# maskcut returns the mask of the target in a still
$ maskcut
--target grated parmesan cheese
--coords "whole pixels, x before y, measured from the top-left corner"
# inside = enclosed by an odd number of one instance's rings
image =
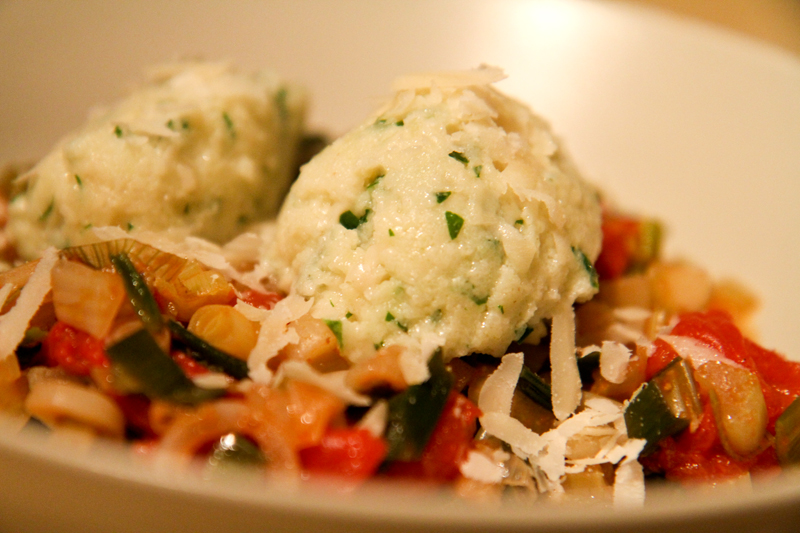
[[[267,367],[268,361],[278,354],[279,350],[289,344],[299,342],[299,337],[294,328],[288,325],[310,311],[313,302],[291,293],[285,298],[277,302],[274,308],[264,313],[256,345],[251,352],[248,358],[248,365],[250,377],[257,382],[269,384],[272,379],[272,373]]]
[[[51,271],[58,259],[58,252],[52,247],[45,250],[34,271],[26,284],[22,289],[16,303],[13,308],[0,318],[0,361],[4,361],[13,355],[17,347],[23,339],[26,331],[31,320],[38,310],[51,287]]]
[[[628,366],[632,353],[624,344],[612,341],[603,341],[600,356],[600,372],[602,377],[612,383],[622,383],[626,376]]]
[[[582,393],[580,377],[575,350],[575,315],[572,307],[568,306],[553,316],[551,330],[551,348],[550,352],[553,412],[558,420],[564,420],[575,411],[580,402]]]

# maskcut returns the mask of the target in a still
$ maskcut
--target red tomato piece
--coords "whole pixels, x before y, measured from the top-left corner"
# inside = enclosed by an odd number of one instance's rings
[[[62,322],[56,322],[43,341],[43,350],[48,364],[52,366],[58,366],[70,373],[81,376],[88,376],[94,367],[109,368],[110,362],[104,350],[104,345],[103,341]]]
[[[183,352],[179,351],[174,351],[171,355],[172,358],[189,378],[205,374],[210,372],[208,368],[203,365]]]
[[[373,436],[370,432],[364,429],[348,428],[329,428],[318,445],[300,450],[299,454],[303,465],[309,472],[340,476],[355,480],[364,480],[371,476],[377,471],[387,452],[387,443],[381,438]]]
[[[264,293],[249,289],[242,292],[238,295],[239,299],[255,307],[256,307],[268,310],[273,308],[278,301],[282,300],[284,296],[278,293],[272,292]]]
[[[670,334],[692,338],[718,352],[727,358],[749,369],[758,376],[767,406],[769,421],[766,431],[773,432],[775,420],[796,397],[800,396],[800,363],[789,361],[745,338],[734,324],[730,316],[721,311],[683,314]],[[778,462],[773,448],[768,448],[753,457],[733,458],[726,454],[718,433],[713,411],[707,394],[702,394],[704,410],[699,427],[693,432],[687,430],[676,436],[665,439],[661,442],[657,451],[642,460],[648,469],[665,473],[668,478],[683,481],[701,481],[716,480],[738,476],[750,471],[765,471],[777,468]],[[656,340],[654,344],[655,350],[648,360],[647,373],[648,379],[678,355],[665,341]]]
[[[603,238],[601,251],[595,263],[595,267],[600,279],[613,279],[623,275],[628,270],[639,241],[640,233],[640,222],[636,219],[610,213],[604,211],[602,223]]]
[[[128,429],[132,431],[137,439],[152,439],[157,436],[150,423],[149,415],[150,401],[146,396],[139,394],[133,394],[129,395],[122,395],[113,397],[115,401],[122,411],[124,415]]]
[[[390,465],[389,474],[398,476],[423,478],[428,480],[443,482],[455,479],[459,473],[459,466],[466,458],[471,447],[476,429],[476,422],[481,413],[477,406],[462,394],[453,391],[449,395],[441,416],[419,460],[411,462],[395,462]]]

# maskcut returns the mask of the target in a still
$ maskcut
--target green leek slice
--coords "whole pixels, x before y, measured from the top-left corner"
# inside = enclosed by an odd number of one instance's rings
[[[775,447],[779,461],[783,464],[795,464],[800,462],[800,397],[794,400],[779,417],[775,424]]]
[[[388,403],[389,410],[385,435],[389,448],[387,455],[387,461],[412,461],[420,458],[440,418],[451,389],[453,380],[452,376],[445,366],[441,353],[437,351],[429,362],[430,378],[423,383],[411,386],[403,392],[391,398]]]
[[[225,389],[206,389],[196,386],[183,372],[176,362],[163,351],[147,329],[143,328],[107,348],[106,351],[111,362],[116,385],[127,393],[141,393],[152,399],[160,399],[180,404],[193,405],[225,395]]]
[[[528,368],[523,365],[517,385],[517,388],[532,400],[549,411],[552,411],[552,394],[550,385],[544,381],[541,377],[533,372]]]
[[[190,350],[189,355],[194,359],[223,372],[238,380],[245,379],[248,375],[248,367],[246,362],[231,355],[213,346],[201,338],[191,332],[176,321],[171,320],[167,322],[168,328],[174,337]]]
[[[131,303],[146,328],[151,331],[159,331],[163,326],[163,319],[158,306],[143,277],[139,273],[126,253],[122,252],[110,256],[110,260],[123,281]]]

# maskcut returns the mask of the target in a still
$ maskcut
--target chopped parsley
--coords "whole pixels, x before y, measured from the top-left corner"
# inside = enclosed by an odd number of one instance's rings
[[[464,223],[464,219],[459,215],[448,211],[444,214],[446,219],[449,233],[451,240],[454,240],[459,234],[462,228]]]
[[[130,231],[134,229],[134,225],[130,222],[128,222],[127,225],[127,230]]]
[[[474,168],[473,166],[473,170],[477,178],[480,178],[481,176],[482,169],[482,165],[476,165]]]
[[[276,92],[275,97],[275,104],[278,111],[278,115],[282,121],[286,121],[289,117],[289,111],[288,107],[287,100],[288,93],[286,89],[282,87]]]
[[[54,209],[54,200],[51,200],[50,204],[48,206],[43,213],[39,216],[39,221],[44,221],[48,219],[51,215]]]
[[[342,325],[341,321],[335,320],[325,320],[325,322],[328,327],[337,339],[338,344],[340,348],[343,346],[342,329]]]
[[[445,191],[443,192],[439,192],[435,193],[435,198],[436,196],[437,203],[441,203],[445,201],[452,193],[451,191]]]
[[[591,286],[595,289],[599,289],[599,276],[594,266],[582,250],[572,247],[573,254],[574,254],[581,265],[589,276]]]
[[[408,332],[408,327],[404,324],[397,320],[391,312],[387,312],[385,319],[386,322],[394,322],[397,326],[400,329],[404,332]]]
[[[83,185],[83,183],[79,175],[77,174],[74,175],[77,185],[80,187],[84,186]]]
[[[388,233],[390,237],[396,236],[395,235],[394,231],[390,228],[389,230],[388,228]]]
[[[122,128],[118,125],[116,125],[114,129],[114,134],[115,134],[117,138],[122,138],[123,134],[123,132]]]
[[[345,318],[349,319],[349,317],[350,319],[353,315],[354,314],[348,311],[345,316]]]
[[[500,310],[501,314],[504,314],[504,309],[503,305],[498,305],[498,309]]]
[[[367,186],[366,189],[368,190],[373,188],[378,184],[381,179],[385,177],[385,172],[379,172]]]
[[[479,306],[484,304],[488,301],[489,297],[489,296],[478,297],[474,295],[471,298],[474,303]]]
[[[223,112],[222,117],[224,121],[229,134],[232,139],[236,139],[236,132],[233,121],[230,117],[227,112]]]
[[[517,219],[514,223],[514,224],[519,226],[520,225],[524,225],[524,220],[522,219]]]
[[[457,151],[453,151],[448,154],[448,156],[460,162],[465,165],[465,166],[469,164],[469,159],[462,153]]]
[[[368,208],[361,217],[356,216],[353,212],[349,210],[345,212],[340,215],[339,220],[340,224],[349,230],[355,229],[359,227],[362,223],[366,222],[367,218],[370,213]]]

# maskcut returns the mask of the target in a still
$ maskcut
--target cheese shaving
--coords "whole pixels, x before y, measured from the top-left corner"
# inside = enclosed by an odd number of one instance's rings
[[[551,365],[551,380],[553,411],[558,420],[564,420],[575,411],[580,402],[582,393],[580,375],[578,369],[575,348],[575,317],[573,307],[569,306],[554,315],[552,319],[550,359]]]
[[[256,345],[251,352],[248,358],[248,366],[250,377],[255,381],[267,384],[272,380],[272,373],[266,366],[269,360],[276,356],[282,348],[289,344],[299,342],[299,337],[294,328],[288,325],[310,311],[313,302],[296,295],[291,294],[278,302],[273,309],[266,312],[263,317]]]
[[[503,462],[496,461],[484,454],[472,449],[468,454],[467,459],[459,465],[459,471],[464,477],[489,484],[494,484],[499,483],[504,479],[505,469]]]
[[[736,367],[743,368],[738,363],[726,357],[720,352],[707,345],[702,343],[695,339],[688,337],[673,335],[660,335],[659,338],[666,342],[683,358],[691,361],[694,367],[697,368],[708,362],[714,361],[730,365]]]
[[[52,247],[45,250],[34,271],[26,284],[22,289],[16,303],[13,308],[0,318],[0,361],[5,360],[13,355],[20,342],[24,339],[25,333],[31,320],[38,310],[51,287],[51,271],[58,259],[58,252]]]
[[[632,460],[619,465],[616,469],[613,498],[615,507],[639,507],[644,504],[645,492],[645,488],[643,468],[638,461]]]
[[[510,414],[513,396],[524,361],[522,352],[504,355],[500,364],[486,380],[481,388],[478,400],[478,408],[485,413],[500,413],[506,415]]]
[[[611,341],[603,341],[600,356],[600,372],[602,377],[612,383],[622,383],[626,377],[628,365],[632,354],[630,350],[623,344]]]
[[[399,91],[434,87],[447,88],[453,88],[486,85],[500,81],[507,77],[503,70],[497,67],[483,65],[476,70],[463,71],[420,73],[398,77],[392,84],[392,90]]]

